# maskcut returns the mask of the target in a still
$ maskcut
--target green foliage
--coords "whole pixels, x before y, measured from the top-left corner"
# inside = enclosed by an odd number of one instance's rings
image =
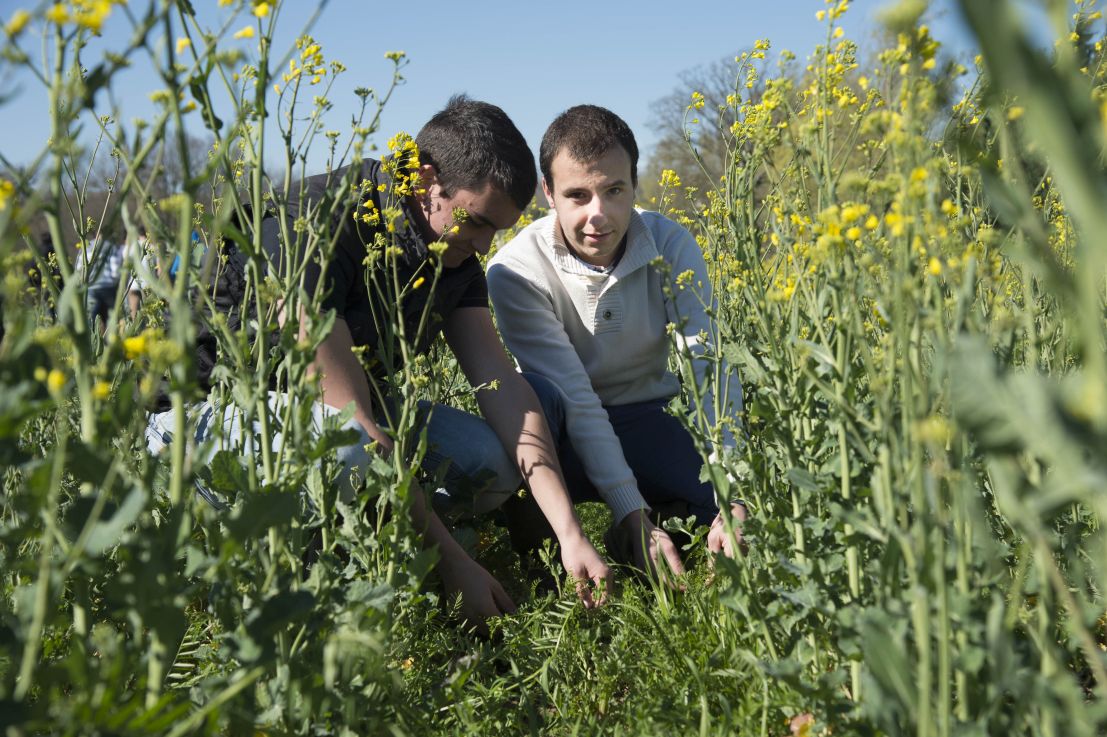
[[[301,98],[322,107],[340,69],[306,33],[273,73],[270,41],[281,3],[245,20],[229,11],[221,29],[200,29],[187,3],[152,3],[143,15],[111,13],[135,31],[120,56],[82,64],[84,42],[100,20],[86,14],[6,28],[5,64],[31,65],[23,47],[40,27],[50,51],[38,76],[51,94],[52,138],[34,164],[0,183],[3,332],[0,348],[0,726],[13,734],[738,734],[1095,735],[1107,729],[1102,496],[1107,480],[1107,352],[1104,341],[1103,163],[1103,47],[1084,4],[1052,57],[1031,45],[1010,1],[962,3],[982,45],[979,75],[947,116],[937,46],[912,2],[888,16],[898,36],[870,70],[858,68],[855,45],[837,32],[846,2],[826,5],[827,42],[810,57],[807,76],[764,76],[765,41],[742,56],[718,94],[690,97],[687,139],[711,153],[694,159],[701,171],[664,173],[657,205],[695,232],[713,273],[719,334],[710,341],[744,378],[747,428],[740,452],[704,466],[722,496],[747,499],[746,555],[709,564],[698,544],[688,554],[695,566],[681,592],[623,577],[622,593],[599,611],[584,611],[564,580],[541,593],[490,518],[457,532],[524,605],[483,640],[459,630],[430,573],[435,553],[419,550],[405,513],[422,444],[414,400],[432,396],[474,406],[452,357],[407,355],[418,336],[398,341],[388,393],[402,399],[394,457],[375,459],[351,498],[339,493],[334,451],[354,439],[340,414],[319,431],[309,411],[318,391],[307,365],[335,318],[301,290],[296,271],[268,280],[258,229],[263,211],[276,212],[288,247],[326,258],[335,235],[328,216],[359,195],[358,182],[334,180],[328,200],[306,213],[292,178],[309,145],[330,145],[333,168],[358,159],[389,94],[359,93],[367,105],[345,148],[315,125],[297,130]],[[186,263],[176,281],[152,272],[142,310],[129,315],[121,292],[102,326],[88,324],[84,281],[71,265],[67,233],[94,255],[109,230],[142,224],[151,235],[153,261]],[[163,385],[175,410],[172,437],[187,438],[188,407],[200,399],[192,365],[198,323],[213,334],[222,356],[212,400],[258,430],[257,443],[172,444],[159,456],[146,451],[146,410]],[[132,131],[94,115],[95,90],[109,89],[123,60],[143,60],[163,75],[158,116]],[[92,165],[73,135],[95,117],[114,162],[115,208],[92,208],[87,187]],[[252,306],[228,321],[211,317],[212,290],[232,243]],[[286,173],[272,179],[261,165],[267,115],[277,119]],[[192,106],[214,137],[210,155],[196,158],[180,120]],[[180,192],[157,192],[156,160],[180,162]],[[610,517],[588,504],[581,511],[589,537],[599,541]],[[682,412],[676,407],[705,448],[720,430]],[[149,40],[159,27],[190,40],[172,47]],[[29,232],[45,221],[51,249],[40,252]],[[271,376],[291,399],[270,406]],[[197,483],[228,508],[219,511],[194,492]],[[219,85],[236,103],[216,111]],[[191,230],[199,231],[206,253],[193,252]],[[306,319],[281,322],[278,305]]]

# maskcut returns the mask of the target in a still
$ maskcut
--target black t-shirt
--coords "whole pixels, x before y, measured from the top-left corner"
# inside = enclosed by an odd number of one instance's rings
[[[434,277],[436,256],[430,252],[405,199],[393,203],[401,213],[393,222],[395,232],[388,232],[383,213],[388,200],[389,176],[378,160],[365,160],[356,174],[348,167],[303,180],[303,207],[289,207],[288,233],[294,233],[294,221],[303,214],[309,222],[328,223],[337,240],[325,264],[317,252],[310,256],[303,253],[308,238],[303,236],[289,263],[285,263],[280,224],[275,214],[269,214],[262,220],[262,244],[279,277],[303,265],[302,284],[308,295],[327,290],[321,306],[347,322],[355,346],[365,347],[373,356],[374,374],[388,366],[392,355],[392,368],[398,368],[398,318],[401,314],[406,337],[418,353],[424,353],[441,331],[445,320],[455,308],[488,306],[487,282],[479,261],[474,255],[455,268],[443,269],[436,283]],[[245,284],[246,257],[228,240],[223,245],[223,263],[211,292],[216,310],[224,314],[232,331],[240,328]],[[198,337],[197,364],[200,384],[208,390],[217,356],[216,342],[204,324]],[[382,220],[377,226],[354,220],[354,215],[374,211],[363,204],[371,199]],[[352,181],[357,191],[336,204],[333,194],[344,181]],[[386,258],[375,240],[378,233],[384,235],[384,244],[400,249]],[[429,300],[422,332],[418,329]],[[314,209],[331,215],[311,214]],[[252,304],[246,313],[253,318]]]

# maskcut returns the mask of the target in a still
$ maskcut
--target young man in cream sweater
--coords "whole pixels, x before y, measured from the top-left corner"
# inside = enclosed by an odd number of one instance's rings
[[[652,505],[685,508],[702,524],[710,524],[709,549],[732,556],[735,541],[726,535],[713,487],[698,479],[703,461],[688,431],[665,408],[680,389],[679,379],[667,369],[672,339],[690,350],[696,384],[706,388],[701,408],[709,426],[715,425],[717,403],[731,422],[723,424],[722,446],[735,445],[729,426],[737,429],[742,400],[738,378],[723,364],[717,386],[704,380],[716,367],[702,357],[705,341],[717,333],[705,307],[714,304],[705,263],[696,241],[685,229],[658,213],[637,211],[634,206],[638,151],[632,132],[622,119],[606,109],[582,104],[563,112],[549,127],[541,143],[540,162],[543,189],[554,211],[526,228],[493,258],[486,275],[501,334],[543,403],[573,501],[603,499],[613,511],[615,538],[630,538],[635,565],[653,571],[662,557],[677,574],[684,570],[674,543],[647,515]],[[735,501],[732,510],[736,524],[745,519],[744,505]]]

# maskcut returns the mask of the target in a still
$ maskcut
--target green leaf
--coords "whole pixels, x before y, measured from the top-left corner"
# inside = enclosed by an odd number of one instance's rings
[[[239,455],[229,450],[220,450],[213,457],[204,475],[213,489],[233,497],[238,493],[246,491],[249,487],[249,476],[242,464]]]
[[[101,520],[95,523],[86,541],[85,549],[89,554],[97,555],[102,553],[111,547],[119,543],[126,529],[133,525],[145,508],[148,496],[145,491],[136,485],[130,492],[119,507],[108,516],[104,515]]]
[[[231,537],[241,543],[256,539],[262,535],[264,531],[271,527],[282,527],[287,525],[300,513],[300,503],[296,494],[281,492],[262,492],[253,494],[242,494],[232,513],[226,521],[225,525]]]

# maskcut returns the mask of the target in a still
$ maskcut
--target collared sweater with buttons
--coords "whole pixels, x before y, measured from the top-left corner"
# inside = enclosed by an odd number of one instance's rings
[[[553,213],[531,224],[495,255],[487,269],[489,292],[503,339],[522,369],[550,378],[564,393],[568,435],[592,483],[612,510],[616,523],[634,510],[647,508],[603,407],[673,397],[681,390],[679,380],[668,368],[671,340],[689,349],[695,382],[704,388],[703,409],[707,424],[714,425],[718,407],[737,424],[742,405],[741,383],[727,365],[698,358],[718,333],[705,307],[715,307],[705,262],[695,239],[685,229],[656,212],[633,211],[628,229],[625,253],[610,273],[596,272],[575,257],[564,244]],[[724,430],[723,445],[734,445],[730,432]]]

